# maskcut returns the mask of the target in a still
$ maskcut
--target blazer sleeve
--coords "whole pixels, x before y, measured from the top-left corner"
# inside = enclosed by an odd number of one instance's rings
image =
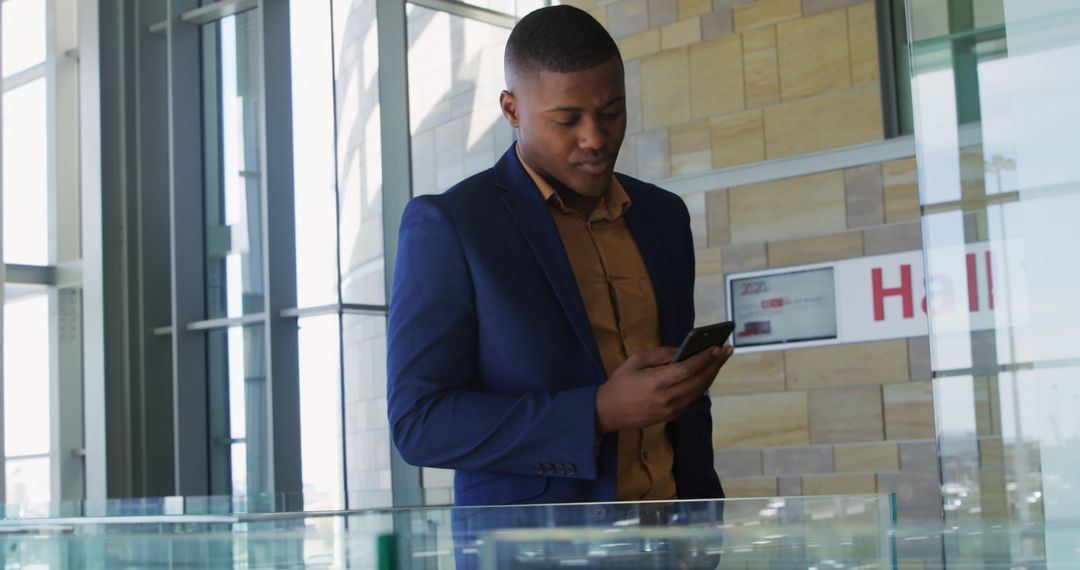
[[[595,408],[596,386],[521,394],[502,394],[478,389],[478,336],[476,299],[466,254],[452,220],[434,195],[412,199],[403,215],[388,325],[388,413],[393,440],[405,460],[413,465],[469,470],[593,479],[597,477]],[[486,385],[498,385],[497,379],[485,378]]]

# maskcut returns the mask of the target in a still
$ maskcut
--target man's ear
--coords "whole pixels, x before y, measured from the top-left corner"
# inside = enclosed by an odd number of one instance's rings
[[[519,128],[520,119],[518,106],[516,98],[511,92],[504,90],[500,93],[500,106],[504,116],[513,129]]]

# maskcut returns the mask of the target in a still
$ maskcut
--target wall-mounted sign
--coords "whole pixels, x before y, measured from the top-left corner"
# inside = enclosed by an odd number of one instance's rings
[[[738,347],[833,339],[837,338],[837,320],[834,269],[830,266],[729,279],[731,314],[737,326],[733,343]]]
[[[807,346],[923,336],[928,334],[927,286],[932,294],[936,333],[962,333],[996,328],[1004,318],[1014,325],[1026,323],[1028,314],[1026,277],[1022,274],[1009,275],[1008,268],[1024,268],[1024,244],[1015,241],[958,245],[930,250],[928,265],[921,250],[858,258],[828,263],[727,275],[728,313],[736,323],[735,346],[758,350],[790,348],[792,343]],[[925,278],[927,264],[930,269],[930,279]]]

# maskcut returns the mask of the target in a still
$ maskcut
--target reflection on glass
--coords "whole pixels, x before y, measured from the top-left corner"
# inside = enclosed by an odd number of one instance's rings
[[[513,141],[513,131],[503,118],[498,103],[498,95],[505,87],[503,72],[503,53],[509,30],[481,22],[410,4],[407,9],[408,24],[409,98],[413,163],[413,195],[440,193],[467,176],[491,167]]]
[[[390,439],[386,397],[386,317],[346,314],[343,317],[343,345],[346,455],[345,459],[349,508],[387,506],[391,505]]]
[[[257,14],[252,10],[205,25],[202,29],[203,52],[205,187],[207,318],[234,317],[264,311],[264,289],[262,269],[261,185],[258,108],[259,84]]]
[[[44,265],[49,263],[47,164],[46,78],[41,78],[3,94],[3,237],[5,262]],[[9,2],[4,2],[5,14]]]
[[[211,465],[212,489],[219,493],[230,492],[235,496],[253,495],[269,490],[268,423],[265,338],[262,324],[209,331],[207,335],[207,350],[209,371],[211,439],[213,446]]]
[[[4,0],[2,4],[2,30],[0,34],[2,38],[2,71],[5,78],[38,64],[44,64],[46,57],[46,0]]]
[[[951,292],[930,288],[931,336],[947,521],[1012,521],[1026,524],[1046,522],[1047,533],[1007,539],[1002,560],[1022,560],[1044,550],[1048,567],[1076,563],[1075,541],[1053,533],[1053,525],[1075,520],[1080,508],[1080,426],[1075,420],[1080,399],[1080,349],[1074,339],[1080,310],[1075,291],[1080,278],[1071,231],[1080,215],[1080,144],[1075,134],[1080,131],[1075,95],[1080,89],[1080,75],[1072,72],[1080,55],[1080,12],[1070,0],[996,0],[985,2],[914,2],[908,6],[915,33],[912,66],[917,121],[916,135],[924,211],[924,239],[929,274],[944,274],[965,285]],[[964,307],[961,316],[937,309],[951,303]],[[948,24],[927,32],[943,9]]]
[[[382,196],[382,163],[378,71],[379,59],[375,0],[340,0],[333,3],[333,39],[336,91],[338,205],[340,213],[340,243],[341,295],[344,303],[383,304],[386,298],[383,249]]]
[[[4,394],[4,451],[7,456],[45,454],[49,453],[50,429],[49,417],[50,375],[49,296],[42,294],[5,303],[3,324],[5,333],[3,350]]]
[[[326,39],[331,30],[330,3],[290,0],[290,36],[291,46],[293,143],[296,243],[297,302],[300,307],[330,304],[338,301],[337,258],[337,219],[334,168],[334,108],[332,44]]]
[[[343,488],[342,473],[342,439],[340,347],[339,315],[331,314],[300,319],[298,335],[299,349],[302,477],[305,498],[304,508],[308,510],[325,510],[343,507],[341,492]]]
[[[38,458],[13,460],[9,459],[5,462],[6,488],[5,503],[9,505],[19,505],[23,514],[46,514],[51,495],[50,484],[50,461],[48,457]],[[11,512],[5,515],[10,516]]]

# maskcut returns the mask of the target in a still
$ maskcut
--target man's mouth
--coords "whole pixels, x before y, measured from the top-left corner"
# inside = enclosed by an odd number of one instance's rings
[[[600,158],[580,162],[579,165],[582,169],[591,174],[603,174],[609,170],[612,162],[610,158]]]

